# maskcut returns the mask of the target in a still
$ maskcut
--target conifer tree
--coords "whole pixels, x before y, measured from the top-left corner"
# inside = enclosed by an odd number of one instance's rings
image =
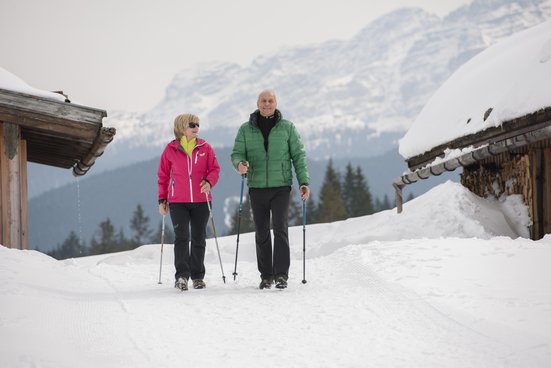
[[[239,230],[240,234],[254,231],[254,223],[248,195],[244,194]],[[237,234],[237,230],[239,218],[239,205],[237,205],[231,218],[230,223],[230,229],[227,235]]]
[[[74,231],[71,231],[68,237],[64,241],[64,242],[55,249],[47,254],[59,260],[64,259],[85,256],[87,255],[87,251],[84,245],[80,240]]]
[[[375,212],[371,193],[369,188],[368,183],[363,174],[361,169],[358,165],[353,176],[354,200],[351,204],[349,213],[350,217],[354,217],[368,215],[372,214]]]
[[[135,249],[138,245],[132,240],[125,237],[123,228],[121,227],[119,230],[118,234],[116,236],[116,241],[117,247],[119,251]]]
[[[346,206],[342,196],[339,174],[333,169],[332,160],[329,160],[326,171],[325,177],[320,192],[318,209],[317,214],[317,221],[322,223],[327,222],[331,222],[345,219],[347,216]]]
[[[387,194],[385,194],[381,203],[381,206],[380,211],[391,209],[392,207],[390,203],[390,201]]]
[[[96,241],[95,236],[92,237],[90,248],[90,255],[95,255],[108,253],[115,252],[120,250],[118,244],[115,234],[114,226],[112,225],[111,220],[108,218],[99,224],[99,241]]]
[[[346,167],[346,171],[342,187],[343,187],[343,198],[346,205],[348,217],[356,217],[371,214],[375,212],[371,194],[366,180],[359,165],[354,171],[350,163]]]
[[[174,233],[171,226],[168,218],[165,218],[164,244],[173,244],[174,242]],[[157,230],[153,232],[150,238],[149,242],[152,244],[159,244],[161,243],[162,231],[162,219],[161,221],[160,219],[159,224],[156,228]]]
[[[317,210],[318,208],[316,204],[312,195],[311,195],[309,199],[306,202],[306,222],[307,224],[311,224],[318,223],[317,217],[318,219]]]
[[[151,238],[152,231],[149,227],[149,217],[145,215],[143,208],[140,203],[138,204],[132,218],[130,222],[130,228],[133,230],[134,234],[131,240],[130,248],[134,248],[142,245]]]
[[[288,217],[288,222],[289,226],[296,226],[302,224],[302,200],[297,200],[297,195],[295,191],[291,191],[290,196],[290,201]]]
[[[352,213],[353,213],[356,199],[355,197],[357,193],[356,190],[357,190],[355,180],[355,175],[350,161],[345,168],[345,175],[343,179],[342,188],[342,197],[344,201],[346,207],[347,213],[347,217],[353,217]]]

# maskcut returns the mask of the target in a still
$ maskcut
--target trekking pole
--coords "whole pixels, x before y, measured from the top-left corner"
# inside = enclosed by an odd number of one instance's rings
[[[306,224],[306,201],[303,200],[303,278],[302,283],[304,284],[308,283],[307,282],[305,278],[305,244]]]
[[[247,174],[243,174],[242,177],[241,185],[240,200],[238,216],[237,235],[236,249],[235,258],[235,263],[233,275],[235,281],[237,274],[236,270],[237,268],[238,251],[239,245],[240,227],[241,217],[243,205],[243,200],[244,182],[246,175]]]
[[[160,264],[159,279],[158,284],[162,284],[161,277],[162,273],[162,269],[163,249],[164,245],[165,225],[165,215],[163,215],[162,217],[162,221],[161,240],[161,249]]]
[[[222,274],[223,281],[225,284],[225,277],[222,262],[218,244],[214,220],[210,203],[208,200],[208,194],[206,191],[205,194],[207,198],[207,203],[209,210],[214,237],[218,255],[219,260]]]

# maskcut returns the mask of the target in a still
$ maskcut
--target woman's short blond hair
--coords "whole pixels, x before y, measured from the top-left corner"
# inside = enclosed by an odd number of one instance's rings
[[[200,120],[198,116],[191,114],[187,113],[185,114],[181,114],[176,117],[174,121],[174,134],[176,139],[179,141],[184,134],[185,129],[189,127],[189,123],[193,122],[194,123],[199,123]]]

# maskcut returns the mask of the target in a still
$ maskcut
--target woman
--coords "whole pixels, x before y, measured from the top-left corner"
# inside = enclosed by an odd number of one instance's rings
[[[174,246],[175,280],[175,287],[183,291],[188,290],[188,281],[191,276],[194,289],[201,289],[207,287],[204,281],[205,269],[204,265],[206,228],[209,217],[209,208],[207,202],[213,200],[210,191],[216,184],[219,178],[220,167],[213,149],[205,140],[198,138],[199,126],[199,117],[192,114],[181,114],[174,119],[174,134],[176,139],[169,143],[162,153],[158,170],[158,187],[159,213],[164,216],[170,211],[175,237]],[[191,240],[191,250],[189,245]]]

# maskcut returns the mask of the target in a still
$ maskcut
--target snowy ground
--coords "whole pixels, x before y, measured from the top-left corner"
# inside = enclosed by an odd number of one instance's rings
[[[514,196],[503,202],[480,200],[456,183],[445,183],[407,204],[401,216],[392,211],[336,223],[307,226],[306,285],[302,284],[302,226],[290,229],[293,257],[288,290],[259,290],[252,234],[241,235],[237,282],[232,279],[235,237],[219,238],[227,284],[223,284],[214,241],[208,241],[206,289],[182,293],[173,288],[172,245],[164,245],[163,284],[158,285],[160,245],[146,245],[129,252],[59,261],[34,251],[19,251],[0,247],[0,367],[375,367],[551,367],[551,235],[537,242],[517,237],[526,222],[525,209]]]

